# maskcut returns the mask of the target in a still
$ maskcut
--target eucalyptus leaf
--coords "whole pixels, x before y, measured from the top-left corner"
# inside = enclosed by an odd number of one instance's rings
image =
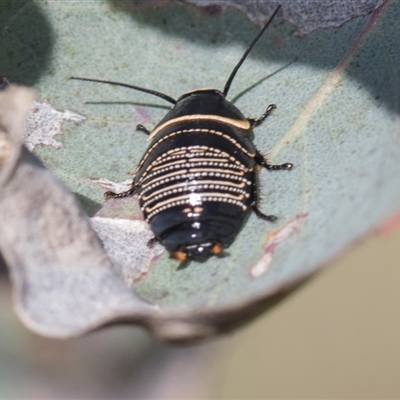
[[[346,1],[330,0],[300,0],[292,1],[254,0],[250,1],[242,0],[174,0],[178,3],[187,3],[195,5],[209,15],[217,15],[231,7],[237,8],[246,14],[249,19],[260,26],[264,25],[278,5],[282,5],[282,18],[286,21],[291,22],[297,29],[297,33],[302,35],[307,34],[319,28],[338,27],[353,18],[371,13],[379,5],[379,0],[350,0]],[[150,7],[156,5],[166,4],[164,0],[146,2],[136,1],[138,5]],[[127,2],[121,1],[122,6]],[[281,21],[277,17],[275,22]]]
[[[132,309],[116,310],[108,316],[107,322],[134,321],[147,326],[153,333],[166,340],[190,340],[227,331],[276,303],[292,288],[317,271],[330,260],[398,210],[400,203],[400,142],[398,68],[400,64],[399,33],[400,3],[384,2],[372,14],[352,19],[339,28],[315,31],[303,38],[293,36],[294,27],[287,23],[269,28],[235,78],[229,97],[245,115],[253,118],[261,115],[270,102],[279,107],[255,132],[255,144],[274,163],[292,162],[295,166],[291,172],[260,172],[260,209],[279,218],[273,225],[251,215],[235,241],[221,258],[211,258],[204,263],[192,262],[183,269],[160,248],[154,253],[146,247],[147,233],[133,239],[129,253],[145,255],[145,272],[131,273],[129,263],[114,269],[123,285],[155,307],[134,319]],[[34,82],[41,102],[45,101],[57,111],[69,110],[87,118],[80,123],[64,122],[62,135],[56,137],[63,147],[37,145],[33,151],[80,199],[87,212],[107,224],[107,218],[125,219],[137,225],[138,232],[146,232],[135,199],[103,201],[104,181],[111,187],[130,178],[147,146],[146,137],[134,129],[138,123],[153,128],[169,109],[162,100],[142,93],[100,84],[68,80],[70,76],[113,80],[151,88],[175,98],[200,86],[222,89],[230,72],[258,31],[245,16],[234,10],[212,17],[189,7],[174,5],[164,8],[139,8],[128,2],[86,1],[78,2],[8,2],[6,30],[1,34],[6,47],[0,51],[7,61],[3,72],[11,81]],[[38,28],[49,43],[46,49],[33,46],[26,38],[26,26],[21,21],[29,21],[31,15],[40,15],[45,22]],[[42,69],[30,77],[28,67],[17,68],[18,62],[33,63],[43,57]],[[19,55],[7,60],[7,46],[12,45],[19,37]],[[123,260],[126,235],[113,263]],[[105,319],[98,319],[98,326],[106,323]],[[110,221],[110,229],[116,229],[116,224]],[[87,330],[97,325],[92,321]]]

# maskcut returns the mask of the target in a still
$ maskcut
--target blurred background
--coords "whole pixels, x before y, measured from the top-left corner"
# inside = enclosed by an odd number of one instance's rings
[[[3,271],[0,282],[0,399],[255,399],[278,398],[400,398],[400,325],[398,316],[400,269],[400,230],[393,233],[373,236],[348,252],[274,309],[232,335],[197,345],[179,347],[161,344],[153,340],[144,330],[129,326],[108,328],[78,339],[65,341],[46,339],[28,331],[15,316],[12,307],[12,295],[7,274]]]

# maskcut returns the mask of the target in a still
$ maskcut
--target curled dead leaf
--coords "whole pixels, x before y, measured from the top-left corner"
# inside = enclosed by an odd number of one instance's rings
[[[133,319],[142,319],[146,315],[157,313],[157,308],[140,299],[124,283],[117,271],[122,270],[113,266],[104,250],[103,245],[92,229],[89,220],[75,198],[61,182],[32,154],[22,146],[22,141],[25,119],[33,100],[33,91],[23,88],[11,86],[0,94],[0,124],[3,140],[8,142],[7,157],[3,158],[3,166],[0,177],[0,213],[2,220],[0,227],[0,249],[9,269],[14,288],[16,309],[18,314],[27,326],[44,335],[56,337],[64,337],[75,336],[126,315]]]

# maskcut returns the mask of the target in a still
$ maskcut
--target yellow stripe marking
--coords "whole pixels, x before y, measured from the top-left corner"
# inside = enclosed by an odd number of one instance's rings
[[[211,186],[209,185],[220,186],[220,190],[230,190],[226,188],[232,187],[236,189],[242,189],[246,186],[244,182],[239,184],[235,184],[229,181],[224,181],[196,180],[194,181],[190,181],[172,185],[155,191],[146,196],[144,193],[150,190],[142,191],[140,197],[145,201],[155,196],[174,189],[185,188],[185,190],[190,190],[190,187],[196,186],[200,186],[200,189],[206,185]]]
[[[141,161],[138,167],[138,171],[140,169],[152,152],[153,150],[163,142],[169,139],[174,136],[189,133],[200,133],[213,134],[217,136],[223,137],[229,141],[245,154],[251,158],[254,158],[255,153],[251,153],[238,142],[230,136],[219,131],[201,128],[192,128],[183,130],[175,131],[168,134],[154,143],[147,151]]]
[[[231,199],[235,201],[241,202],[246,198],[242,193],[238,196],[231,195],[227,193],[209,192],[199,194],[200,202],[207,201],[211,201],[207,198],[215,198],[215,201],[222,201],[218,199]],[[168,204],[170,204],[180,200],[190,200],[192,194],[187,194],[189,195],[178,196],[168,200],[163,201],[158,203],[152,207],[148,207],[145,203],[143,206],[146,212],[150,213],[159,208]]]
[[[165,172],[161,170],[157,171],[150,171],[149,175],[146,170],[144,174],[143,174],[138,183],[144,187],[154,182],[159,179],[164,179],[173,175],[177,175],[191,173],[202,173],[206,174],[210,176],[217,176],[217,177],[221,174],[225,174],[230,176],[234,175],[235,176],[244,176],[245,173],[253,172],[253,168],[250,169],[245,167],[239,171],[236,171],[232,169],[227,170],[227,169],[212,168],[204,166],[206,167],[198,168],[189,167],[182,169],[180,169],[173,174],[169,174],[163,175],[147,183],[148,184],[141,184],[144,181],[154,177],[163,172]]]
[[[142,183],[145,179],[146,178],[142,176],[138,183],[142,188],[144,188],[157,182],[160,181],[168,179],[170,179],[177,176],[179,177],[182,173],[186,175],[189,172],[186,170],[178,170],[178,171],[171,173],[163,175],[151,181],[146,183]]]
[[[225,124],[231,125],[241,129],[248,130],[251,128],[250,122],[247,120],[238,120],[230,118],[214,115],[197,114],[188,115],[176,118],[170,120],[161,125],[152,131],[147,140],[150,140],[158,134],[163,129],[172,125],[184,122],[189,122],[197,120],[202,120],[218,122]]]
[[[161,176],[150,181],[146,183],[142,183],[142,180],[139,180],[138,184],[143,188],[154,187],[160,184],[164,184],[167,179],[171,182],[177,179],[190,179],[197,178],[202,179],[211,175],[206,171],[201,170],[201,172],[194,173],[187,173],[187,169],[183,174],[181,170],[172,173]],[[236,180],[242,182],[250,182],[246,178],[235,176],[230,175],[225,178],[232,180]]]
[[[210,173],[211,171],[214,175],[218,173],[221,174],[226,174],[230,175],[243,176],[244,174],[252,171],[252,169],[241,170],[240,172],[237,172],[233,170],[216,169],[204,167],[205,168],[189,168],[189,172],[205,172]]]
[[[152,172],[157,171],[161,169],[165,169],[166,168],[184,164],[188,162],[187,161],[186,159],[182,159],[162,164],[156,167],[155,164],[157,164],[158,163],[154,162],[149,166],[148,170]]]

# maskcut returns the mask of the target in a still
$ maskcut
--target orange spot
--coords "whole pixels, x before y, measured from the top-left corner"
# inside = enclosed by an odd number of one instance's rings
[[[181,251],[177,251],[173,253],[172,256],[174,258],[177,260],[181,261],[185,261],[187,258],[187,254],[185,252]]]
[[[212,249],[212,253],[215,255],[219,255],[223,252],[224,248],[224,247],[221,242],[220,244],[219,242],[214,245],[213,245]]]

